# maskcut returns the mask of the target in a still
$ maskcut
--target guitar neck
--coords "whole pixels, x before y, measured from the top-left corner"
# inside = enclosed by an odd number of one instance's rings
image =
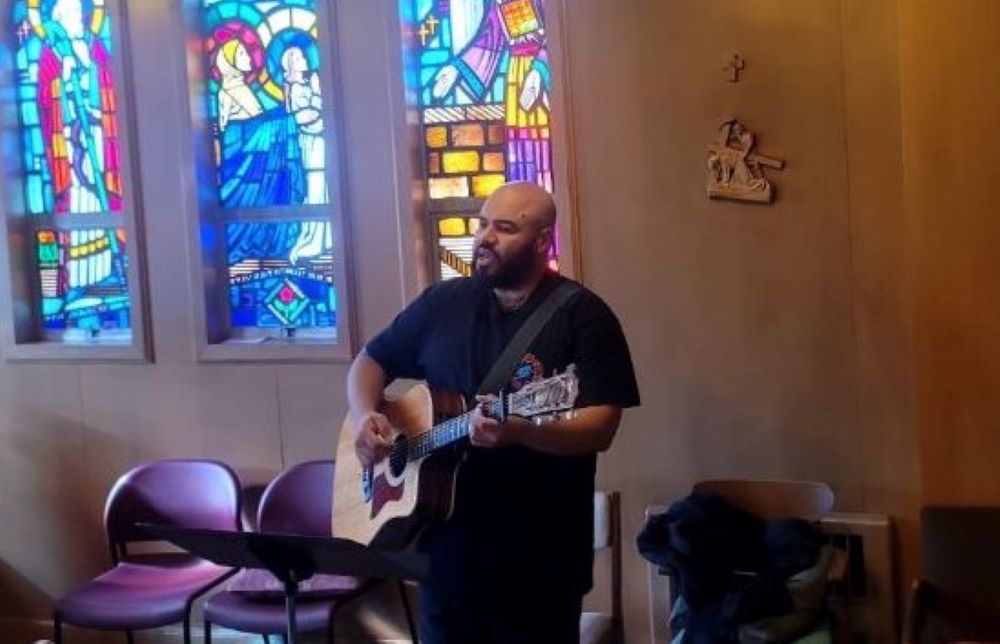
[[[469,429],[474,411],[469,411],[439,424],[419,436],[410,437],[408,441],[408,456],[410,460],[416,460],[425,457],[437,450],[451,445],[468,436]],[[496,416],[500,406],[499,400],[487,404],[486,414],[490,416]]]
[[[564,373],[555,375],[547,379],[530,383],[515,392],[485,403],[483,411],[488,417],[499,418],[512,414],[528,418],[535,418],[572,409],[577,395],[577,382],[574,365],[569,365]],[[468,436],[474,409],[437,425],[425,433],[407,438],[404,447],[393,450],[392,458],[398,463],[403,460],[414,461],[425,457],[437,450],[450,445]]]

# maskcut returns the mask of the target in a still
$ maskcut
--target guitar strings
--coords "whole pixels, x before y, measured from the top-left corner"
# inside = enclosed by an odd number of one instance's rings
[[[411,448],[415,446],[422,448],[428,441],[432,441],[435,436],[439,436],[452,429],[460,421],[474,412],[470,411],[451,419],[422,432],[395,442],[386,456],[391,460],[402,455],[403,451],[407,452],[407,461],[413,460],[410,455],[419,451]],[[508,395],[508,406],[515,406],[523,394],[516,392]],[[495,402],[489,405],[494,406]]]

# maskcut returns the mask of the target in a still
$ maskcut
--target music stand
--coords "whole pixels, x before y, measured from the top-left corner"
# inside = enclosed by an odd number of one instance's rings
[[[381,551],[347,539],[189,528],[143,523],[136,523],[138,527],[181,548],[190,553],[217,564],[239,568],[267,569],[284,585],[287,620],[287,644],[297,644],[297,634],[295,605],[299,583],[318,573],[346,575],[370,578],[421,580],[427,573],[430,563],[425,555],[409,552]]]

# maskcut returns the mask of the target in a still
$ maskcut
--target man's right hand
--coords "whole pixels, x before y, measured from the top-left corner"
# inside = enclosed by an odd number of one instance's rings
[[[359,418],[357,424],[355,447],[356,454],[363,466],[368,467],[381,460],[387,455],[391,448],[394,435],[394,431],[386,416],[380,413],[373,411],[362,414]]]

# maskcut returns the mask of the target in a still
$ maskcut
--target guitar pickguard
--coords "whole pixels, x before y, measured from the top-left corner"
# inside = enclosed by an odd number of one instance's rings
[[[384,473],[380,473],[375,477],[372,489],[371,509],[370,518],[373,520],[387,503],[400,500],[404,495],[405,479],[396,485],[391,484]]]

